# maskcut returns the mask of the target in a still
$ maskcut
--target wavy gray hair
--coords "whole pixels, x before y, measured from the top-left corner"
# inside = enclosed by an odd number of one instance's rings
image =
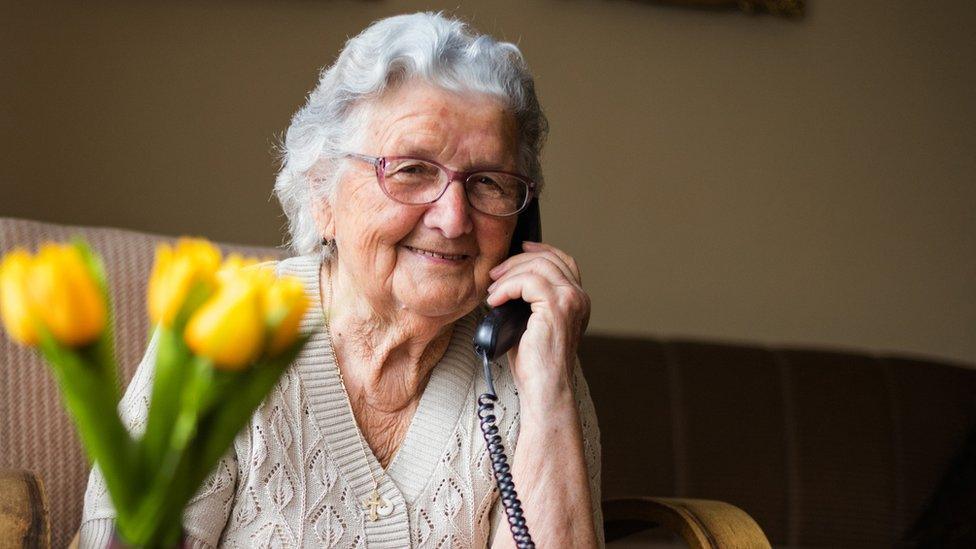
[[[321,158],[335,158],[358,143],[371,103],[409,79],[418,77],[429,83],[451,91],[486,93],[500,98],[515,115],[519,132],[518,169],[542,186],[540,155],[548,133],[548,123],[536,96],[534,82],[520,51],[513,43],[495,41],[491,36],[474,34],[464,22],[435,13],[426,12],[391,17],[376,21],[356,36],[349,39],[333,65],[322,70],[317,87],[309,94],[306,104],[293,116],[282,146],[282,166],[275,181],[275,192],[288,219],[291,248],[298,254],[326,253],[312,213],[315,200],[330,199],[343,170],[344,162],[329,162],[325,168],[316,165]]]

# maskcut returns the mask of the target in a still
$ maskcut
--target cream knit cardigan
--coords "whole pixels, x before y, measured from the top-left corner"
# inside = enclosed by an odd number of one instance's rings
[[[448,349],[433,371],[401,446],[385,471],[364,442],[347,403],[331,353],[320,306],[319,257],[300,255],[277,263],[278,273],[299,277],[312,304],[302,323],[303,333],[312,333],[309,343],[235,440],[234,445],[186,509],[183,525],[193,547],[327,547],[332,548],[487,547],[498,530],[509,535],[476,413],[476,397],[486,390],[481,366],[472,350],[473,329],[484,310],[479,308],[456,322]],[[600,442],[597,421],[587,386],[577,363],[574,386],[585,442],[594,524],[602,543],[602,517],[600,509]],[[81,547],[105,547],[114,527],[114,512],[100,472],[94,467],[90,475],[80,533]],[[493,366],[499,424],[509,459],[513,456],[519,432],[518,396],[506,359]],[[131,432],[141,432],[145,425],[156,345],[154,337],[119,407]],[[377,477],[380,495],[392,504],[392,512],[371,523],[362,504],[372,492],[371,470]],[[367,463],[359,443],[365,444]]]

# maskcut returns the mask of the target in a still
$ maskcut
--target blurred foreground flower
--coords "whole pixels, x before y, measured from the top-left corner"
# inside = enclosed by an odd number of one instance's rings
[[[117,513],[116,526],[121,542],[140,547],[172,547],[181,541],[183,509],[231,445],[235,437],[308,340],[298,329],[309,304],[299,280],[276,276],[274,271],[252,260],[233,255],[221,264],[221,254],[213,244],[201,239],[181,239],[173,246],[160,244],[148,286],[147,307],[158,337],[147,421],[143,434],[135,437],[126,430],[117,412],[119,400],[107,284],[100,259],[80,240],[71,245],[43,244],[36,257],[19,248],[0,260],[0,317],[8,334],[17,343],[38,348],[51,367],[90,458],[100,467]]]
[[[236,263],[221,271],[218,289],[193,315],[188,322],[184,335],[186,342],[196,355],[211,359],[216,367],[236,370],[245,367],[259,356],[264,347],[265,325],[264,296],[272,284],[274,275],[266,269],[259,267],[245,269]]]
[[[106,325],[108,314],[106,297],[95,278],[95,274],[83,256],[79,246],[69,245],[48,244],[42,246],[32,265],[28,290],[32,307],[45,326],[58,342],[70,346],[81,346],[92,342],[100,336]]]
[[[193,290],[197,289],[202,293],[210,293],[215,283],[215,278],[221,259],[221,253],[215,246],[206,240],[193,238],[180,238],[175,245],[161,244],[156,249],[156,259],[150,277],[148,288],[148,309],[150,318],[153,324],[161,324],[168,327],[172,325],[177,314],[185,304]]]
[[[89,260],[87,247],[79,244],[65,245],[48,243],[43,245],[37,255],[32,257],[25,250],[15,250],[6,256],[0,268],[1,308],[5,326],[15,341],[32,346],[39,343],[38,327],[47,330],[57,342],[70,347],[84,346],[97,340],[105,329],[108,317],[107,300],[98,280],[94,265]]]

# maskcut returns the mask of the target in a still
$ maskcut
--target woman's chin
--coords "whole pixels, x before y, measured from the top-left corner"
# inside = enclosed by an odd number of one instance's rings
[[[421,317],[444,319],[447,323],[462,317],[476,307],[478,302],[470,293],[466,296],[457,296],[457,287],[452,288],[445,288],[445,294],[438,295],[425,292],[425,295],[408,295],[397,300],[400,309],[411,312]]]

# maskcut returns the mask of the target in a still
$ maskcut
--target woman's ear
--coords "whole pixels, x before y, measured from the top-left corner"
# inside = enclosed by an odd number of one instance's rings
[[[328,197],[324,195],[320,187],[322,181],[317,179],[314,170],[307,176],[306,180],[309,187],[309,198],[311,205],[311,212],[316,225],[319,236],[333,241],[335,235],[334,218],[331,204]]]

